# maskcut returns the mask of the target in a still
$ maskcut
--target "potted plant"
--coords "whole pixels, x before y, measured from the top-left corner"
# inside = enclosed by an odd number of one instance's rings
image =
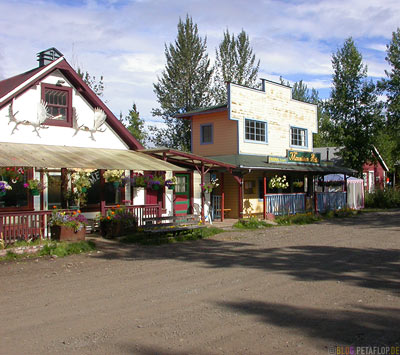
[[[164,186],[165,182],[164,178],[162,175],[158,175],[152,176],[154,175],[149,175],[148,178],[148,187],[152,188],[154,190],[159,190],[160,188],[160,187]]]
[[[75,202],[79,208],[85,205],[87,201],[87,191],[91,186],[90,176],[93,170],[87,169],[79,169],[71,174],[71,181],[73,185],[72,189],[70,193],[71,197]]]
[[[3,167],[5,168],[0,168],[0,177],[5,181],[13,183],[16,183],[22,179],[24,174],[24,169],[21,167]]]
[[[108,170],[104,172],[103,176],[106,182],[111,182],[117,188],[119,187],[122,181],[122,177],[124,174],[124,170]]]
[[[219,186],[217,177],[213,179],[212,178],[210,182],[203,185],[202,187],[203,191],[208,192],[206,193],[210,193],[214,190],[213,189]]]
[[[30,190],[31,194],[34,196],[36,196],[40,194],[46,187],[46,186],[37,179],[30,179],[25,183],[24,184],[24,188]]]
[[[297,188],[302,188],[304,186],[304,182],[303,181],[295,180],[297,181],[293,181],[293,186]]]
[[[170,179],[165,180],[165,186],[169,189],[174,190],[175,188],[176,183],[177,181],[175,176],[174,176]]]
[[[102,236],[109,239],[117,237],[125,234],[128,232],[135,232],[138,224],[137,217],[130,213],[125,206],[116,205],[116,208],[113,208],[107,211],[106,215],[100,217],[100,228]]]
[[[140,187],[147,187],[147,176],[144,175],[140,173],[135,173],[131,180],[131,182],[132,186],[137,188]]]
[[[284,175],[281,177],[277,175],[274,176],[274,177],[270,179],[269,184],[269,188],[274,189],[287,189],[289,186],[289,184],[286,179],[286,176]]]
[[[49,223],[51,227],[51,238],[55,240],[66,241],[74,241],[85,240],[86,228],[88,222],[84,215],[80,214],[80,210],[71,212],[62,212],[54,209],[50,219]]]
[[[5,196],[7,191],[12,190],[12,187],[7,183],[9,182],[4,181],[0,181],[0,197],[1,197]]]

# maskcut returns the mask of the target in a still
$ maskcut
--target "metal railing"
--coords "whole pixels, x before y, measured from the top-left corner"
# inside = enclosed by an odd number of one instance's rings
[[[287,194],[268,194],[264,196],[265,200],[266,209],[266,213],[270,213],[276,215],[285,215],[299,213],[304,213],[306,210],[306,193],[289,193]]]
[[[221,195],[212,195],[212,220],[219,219],[221,218],[222,197]]]
[[[321,212],[323,213],[332,210],[337,210],[345,208],[347,205],[347,192],[316,192],[316,208],[317,212]]]

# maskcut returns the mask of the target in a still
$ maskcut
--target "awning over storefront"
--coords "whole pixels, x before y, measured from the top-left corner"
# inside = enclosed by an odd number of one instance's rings
[[[184,171],[187,170],[167,162],[142,153],[130,150],[124,150],[97,148],[89,148],[62,146],[11,143],[0,143],[0,167],[13,166],[17,166],[41,168],[62,168],[107,169],[155,171]]]
[[[229,155],[225,156],[212,156],[208,158],[228,164],[232,164],[241,169],[264,170],[290,172],[290,171],[297,172],[309,172],[324,175],[322,174],[340,173],[348,175],[354,175],[356,171],[349,168],[332,165],[331,166],[318,164],[302,164],[290,163],[276,164],[267,162],[267,158],[263,156],[247,155]]]

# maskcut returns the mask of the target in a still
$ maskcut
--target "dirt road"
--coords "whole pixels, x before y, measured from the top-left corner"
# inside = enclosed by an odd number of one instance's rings
[[[311,225],[273,228],[252,232],[227,232],[207,240],[159,246],[122,246],[115,243],[105,243],[98,252],[59,259],[0,264],[0,354],[240,354],[326,354],[336,352],[335,345],[400,345],[400,211],[383,213],[371,213],[348,219],[339,219]]]

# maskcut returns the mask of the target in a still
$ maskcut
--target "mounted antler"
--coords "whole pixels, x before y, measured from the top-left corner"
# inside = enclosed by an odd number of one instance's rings
[[[12,135],[17,130],[19,125],[30,125],[34,127],[33,133],[34,132],[36,132],[37,136],[40,137],[39,130],[39,129],[45,129],[49,127],[43,127],[42,125],[45,120],[49,117],[49,115],[47,111],[47,104],[42,101],[42,102],[38,104],[37,120],[38,121],[34,122],[27,120],[18,120],[16,117],[19,111],[15,113],[13,113],[13,101],[12,101],[9,106],[8,116],[9,118],[9,124],[13,122],[15,125],[11,133]]]
[[[94,133],[99,132],[105,132],[105,129],[100,129],[100,128],[105,122],[107,117],[104,111],[99,108],[95,108],[94,112],[93,121],[94,119],[93,128],[91,129],[84,125],[78,125],[78,121],[79,117],[75,111],[75,109],[73,115],[73,119],[75,131],[74,136],[81,130],[83,131],[90,132],[90,138],[95,141],[94,134]]]

